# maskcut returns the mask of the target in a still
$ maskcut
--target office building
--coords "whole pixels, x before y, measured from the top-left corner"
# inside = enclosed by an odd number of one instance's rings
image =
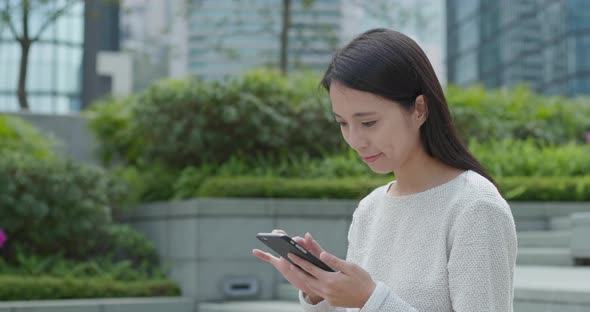
[[[528,83],[534,91],[550,95],[565,95],[570,96],[590,94],[590,15],[590,1],[580,0],[522,0],[514,1],[504,0],[494,1],[472,0],[446,0],[447,22],[447,64],[448,82],[464,86],[480,83],[490,88],[509,87],[519,83]]]

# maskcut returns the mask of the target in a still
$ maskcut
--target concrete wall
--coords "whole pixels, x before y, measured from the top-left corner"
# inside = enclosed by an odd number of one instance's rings
[[[127,215],[124,219],[146,235],[156,246],[165,265],[169,266],[170,272],[169,276],[180,284],[184,295],[193,297],[200,301],[209,301],[223,299],[221,288],[224,277],[255,277],[260,282],[260,294],[257,299],[276,299],[279,284],[284,281],[281,275],[270,265],[257,259],[251,252],[254,248],[270,251],[254,237],[260,232],[269,232],[276,228],[283,229],[292,236],[302,236],[308,231],[321,243],[323,247],[338,256],[344,258],[346,254],[347,243],[346,238],[352,214],[356,206],[356,201],[342,200],[249,199],[195,199],[187,201],[155,203],[139,206],[135,213]]]
[[[96,156],[96,151],[98,147],[98,143],[93,134],[90,130],[85,119],[77,115],[50,115],[26,113],[9,113],[7,114],[22,118],[39,129],[42,133],[52,135],[63,143],[58,146],[54,149],[59,153],[75,160],[97,165],[99,162]]]
[[[282,277],[272,266],[257,259],[251,253],[252,248],[268,249],[254,237],[259,232],[269,232],[276,228],[283,229],[292,236],[302,236],[309,230],[325,249],[342,258],[346,255],[347,234],[353,212],[358,202],[354,200],[306,200],[284,199],[202,199],[184,201],[155,203],[142,205],[123,219],[142,232],[155,244],[164,262],[168,264],[170,271],[170,277],[180,284],[184,295],[193,297],[200,301],[222,300],[221,283],[224,277],[235,276],[251,276],[260,280],[261,292],[258,299],[278,299],[278,286],[285,281]],[[560,218],[573,212],[590,211],[590,203],[510,203],[517,227],[521,224],[526,224],[525,229],[548,229],[552,218]]]

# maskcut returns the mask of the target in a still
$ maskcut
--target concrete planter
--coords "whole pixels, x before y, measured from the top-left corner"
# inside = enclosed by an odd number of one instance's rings
[[[256,233],[279,228],[286,230],[291,236],[304,235],[309,230],[325,249],[340,257],[345,257],[347,244],[346,238],[352,214],[359,201],[354,200],[272,199],[200,198],[184,201],[151,203],[139,206],[134,212],[125,216],[124,220],[145,234],[157,247],[162,260],[169,265],[171,278],[179,283],[185,296],[193,297],[198,301],[213,301],[227,299],[223,294],[223,281],[228,278],[256,278],[259,282],[260,292],[253,299],[267,300],[279,298],[279,286],[284,282],[282,276],[271,266],[255,258],[250,251],[254,248],[266,249],[255,237]],[[571,213],[586,211],[590,213],[590,203],[563,203],[557,202],[545,203],[510,203],[518,231],[537,230],[550,230],[553,225],[561,224],[570,225],[562,221],[570,218]]]
[[[343,258],[346,254],[347,243],[346,239],[353,211],[356,207],[357,202],[352,200],[306,200],[284,199],[210,199],[202,198],[185,201],[155,203],[142,205],[123,219],[145,234],[147,238],[154,242],[165,265],[169,267],[169,277],[178,282],[184,295],[195,298],[199,301],[211,301],[229,299],[223,293],[224,281],[231,279],[243,279],[254,278],[258,281],[259,293],[249,299],[276,299],[278,295],[278,285],[283,282],[283,278],[272,266],[257,259],[251,252],[254,248],[269,250],[254,237],[258,232],[269,232],[277,228],[283,229],[293,236],[301,236],[308,232],[312,233],[324,248]]]

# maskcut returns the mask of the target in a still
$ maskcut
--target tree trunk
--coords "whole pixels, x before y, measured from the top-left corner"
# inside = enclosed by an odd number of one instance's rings
[[[285,75],[287,75],[288,69],[288,34],[291,23],[290,18],[290,10],[291,0],[283,0],[283,11],[281,39],[280,64],[281,72]]]
[[[21,55],[18,88],[17,92],[21,111],[29,111],[29,107],[27,99],[26,88],[26,80],[27,74],[28,60],[30,48],[32,43],[29,36],[29,26],[28,22],[29,16],[29,0],[23,0],[22,5],[22,14],[23,34],[22,38],[17,38],[17,39],[21,46]]]
[[[18,95],[19,103],[21,111],[29,111],[29,108],[26,91],[26,83],[29,52],[31,44],[31,42],[25,39],[21,43],[21,54],[20,67],[18,87]]]

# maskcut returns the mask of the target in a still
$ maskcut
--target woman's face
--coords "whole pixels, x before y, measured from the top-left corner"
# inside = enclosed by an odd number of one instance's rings
[[[370,93],[348,88],[337,82],[332,82],[330,86],[330,96],[334,115],[336,120],[340,125],[342,134],[348,145],[358,153],[374,172],[384,174],[396,171],[404,165],[411,155],[421,148],[419,133],[420,126],[423,122],[420,114],[415,110],[411,112],[405,111],[400,104]]]

